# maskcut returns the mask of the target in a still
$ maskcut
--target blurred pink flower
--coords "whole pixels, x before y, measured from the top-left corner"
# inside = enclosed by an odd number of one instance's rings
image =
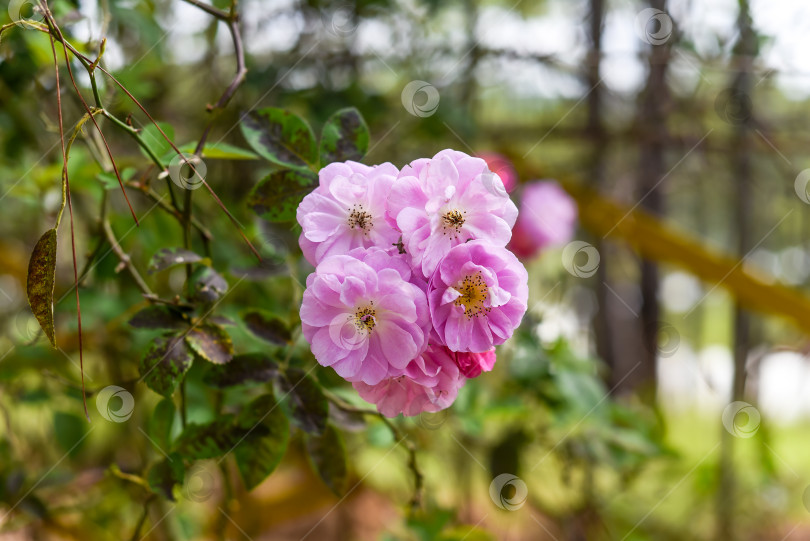
[[[363,399],[376,405],[378,411],[387,417],[395,417],[401,413],[407,416],[414,416],[424,412],[435,412],[449,407],[455,400],[466,379],[454,361],[453,353],[441,346],[429,346],[425,352],[410,362],[402,375],[386,379],[374,385],[358,382],[352,384]]]
[[[311,264],[316,265],[327,256],[334,254],[344,254],[353,248],[376,246],[387,248],[398,241],[399,233],[385,220],[385,200],[399,171],[390,163],[370,167],[354,162],[329,164],[319,172],[319,186],[304,198],[297,210],[296,218],[303,230],[298,240],[304,255]]]
[[[425,293],[420,287],[409,282],[410,271],[399,254],[386,252],[378,248],[353,250],[350,255],[335,255],[325,258],[308,277],[300,311],[303,332],[317,361],[324,366],[332,366],[339,375],[349,381],[374,385],[387,378],[401,375],[408,363],[421,354],[427,346],[430,324]]]
[[[528,273],[516,256],[505,248],[492,245],[484,241],[476,240],[453,247],[436,269],[428,282],[428,300],[432,322],[434,326],[433,338],[453,351],[477,352],[482,353],[506,341],[520,323],[527,309],[528,295]]]
[[[529,259],[548,246],[564,244],[571,240],[575,231],[578,212],[575,201],[554,181],[550,180],[533,181],[525,186],[520,203],[520,214],[512,233],[512,238],[508,246],[521,259]]]
[[[498,175],[502,182],[506,191],[511,193],[518,184],[518,175],[512,163],[502,154],[486,152],[478,154],[478,157],[486,161],[489,170]]]
[[[452,247],[474,239],[483,239],[495,246],[505,246],[511,237],[511,230],[517,217],[517,208],[509,198],[496,176],[489,172],[485,161],[448,148],[430,159],[419,159],[404,167],[395,183],[388,199],[387,214],[389,221],[401,231],[403,243],[414,267],[420,269],[425,277],[429,277],[442,259]]]
[[[453,353],[456,363],[465,377],[470,378],[476,378],[483,372],[488,372],[492,370],[496,361],[496,352],[494,348],[481,353],[469,352],[461,352]]]

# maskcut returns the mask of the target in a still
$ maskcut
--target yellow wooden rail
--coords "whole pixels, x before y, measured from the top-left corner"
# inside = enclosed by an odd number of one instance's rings
[[[643,210],[620,205],[573,181],[561,179],[560,183],[578,203],[581,224],[596,235],[610,239],[622,239],[648,259],[681,267],[703,280],[712,288],[719,286],[725,288],[745,307],[752,310],[786,317],[804,331],[810,334],[810,299],[803,291],[781,285],[769,284],[758,275],[744,268],[743,260],[712,251],[696,239],[670,226]]]

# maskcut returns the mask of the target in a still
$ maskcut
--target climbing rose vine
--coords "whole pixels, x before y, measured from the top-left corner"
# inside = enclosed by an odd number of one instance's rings
[[[308,278],[300,312],[303,332],[318,363],[331,367],[385,416],[412,415],[449,408],[466,381],[492,369],[496,361],[495,347],[510,338],[527,310],[528,272],[507,247],[519,213],[497,174],[490,171],[485,160],[447,149],[428,159],[419,159],[399,170],[389,163],[369,167],[352,161],[330,164],[319,171],[319,186],[303,199],[297,210],[297,219],[303,230],[298,241],[307,260],[316,267]]]

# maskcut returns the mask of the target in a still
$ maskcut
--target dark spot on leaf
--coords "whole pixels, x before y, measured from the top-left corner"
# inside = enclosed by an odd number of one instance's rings
[[[227,332],[222,327],[208,323],[192,328],[185,338],[187,343],[196,354],[210,362],[217,364],[225,364],[232,360],[234,351],[231,339]]]
[[[302,199],[318,185],[318,178],[313,172],[305,171],[282,170],[272,173],[258,182],[252,191],[248,199],[248,206],[254,210],[259,216],[270,221],[290,221],[295,219],[296,210]]]
[[[243,318],[248,328],[255,336],[273,344],[284,346],[291,342],[292,338],[292,333],[284,320],[272,314],[258,310],[253,310],[246,313]]]
[[[156,339],[152,344],[140,363],[140,374],[148,387],[162,396],[169,397],[177,387],[185,373],[189,370],[193,361],[193,356],[185,344],[182,336],[163,336]]]
[[[226,365],[212,365],[202,380],[208,385],[218,388],[226,388],[230,386],[256,384],[263,383],[274,380],[278,374],[278,366],[272,358],[262,353],[250,353],[236,356]]]

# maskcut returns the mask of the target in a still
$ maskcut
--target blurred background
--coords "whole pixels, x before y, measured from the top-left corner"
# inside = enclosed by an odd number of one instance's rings
[[[155,335],[126,325],[146,303],[134,277],[114,251],[105,224],[151,290],[168,299],[183,292],[183,267],[150,274],[147,263],[160,248],[182,245],[183,231],[174,215],[154,203],[168,194],[159,172],[126,133],[99,117],[142,227],[135,228],[97,134],[89,123],[71,151],[70,169],[82,297],[83,358],[92,424],[83,420],[73,273],[67,223],[60,230],[55,299],[57,350],[43,337],[26,301],[26,270],[31,249],[59,210],[61,161],[52,52],[46,35],[20,26],[4,32],[0,44],[0,518],[0,539],[223,539],[810,540],[810,367],[807,359],[810,324],[807,124],[810,119],[810,5],[799,0],[649,0],[369,0],[354,2],[241,0],[237,6],[248,71],[244,83],[213,123],[209,141],[232,146],[230,153],[206,159],[207,180],[266,258],[258,267],[235,229],[204,190],[196,191],[193,215],[214,240],[197,243],[232,287],[216,313],[236,321],[244,308],[259,306],[296,317],[296,288],[309,271],[298,252],[294,226],[264,222],[246,204],[251,189],[270,168],[252,154],[238,127],[240,113],[268,106],[289,108],[319,129],[334,110],[352,105],[361,111],[372,132],[366,163],[392,162],[398,167],[448,147],[485,157],[523,211],[520,253],[530,272],[530,309],[517,335],[500,350],[495,371],[469,382],[450,411],[394,422],[416,449],[424,484],[422,511],[406,513],[413,486],[406,452],[382,421],[332,416],[345,437],[351,491],[334,497],[309,468],[301,439],[294,434],[279,470],[251,493],[242,488],[230,462],[202,461],[187,473],[182,495],[173,503],[142,487],[142,472],[164,452],[155,444],[157,395],[138,382],[138,363]],[[228,26],[193,4],[179,0],[54,0],[49,4],[67,39],[92,59],[106,36],[102,66],[112,72],[179,144],[195,143],[237,68]],[[158,156],[170,150],[124,93],[98,78],[105,107],[148,137]],[[205,389],[201,364],[188,373],[188,419],[205,421],[238,396]],[[99,389],[118,384],[135,398],[131,419],[111,423],[95,413]],[[61,87],[66,130],[84,113],[63,68]],[[325,369],[315,373],[323,386],[355,403],[350,389]],[[228,328],[238,351],[263,347],[240,324]],[[33,13],[14,0],[2,24]],[[90,100],[90,78],[76,68],[76,84]],[[213,6],[227,11],[230,1],[214,0]],[[296,344],[304,365],[307,344]]]

